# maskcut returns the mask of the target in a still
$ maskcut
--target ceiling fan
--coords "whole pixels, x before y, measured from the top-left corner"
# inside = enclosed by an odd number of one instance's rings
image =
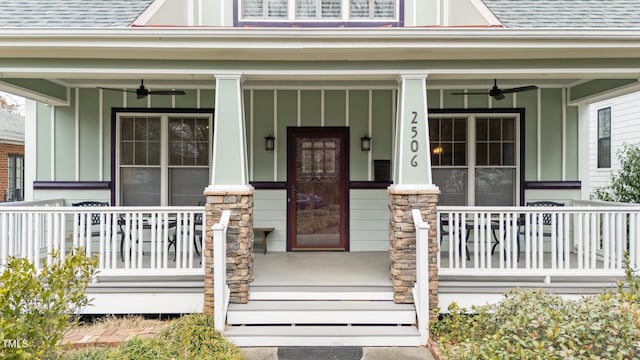
[[[505,98],[504,94],[521,92],[533,90],[537,89],[538,87],[534,85],[504,89],[498,88],[497,84],[497,80],[494,80],[494,86],[487,92],[480,92],[452,93],[452,95],[488,95],[492,97],[497,100],[501,100]]]
[[[113,91],[128,92],[137,94],[137,99],[142,99],[150,95],[185,95],[185,92],[181,90],[151,90],[147,89],[144,85],[143,80],[141,80],[141,86],[134,90],[112,88],[98,87],[98,89],[108,90]]]

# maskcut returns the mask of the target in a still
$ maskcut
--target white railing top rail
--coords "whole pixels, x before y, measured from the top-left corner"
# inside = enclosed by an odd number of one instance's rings
[[[56,207],[60,206],[64,206],[64,199],[50,199],[46,200],[40,200],[26,201],[4,202],[0,203],[0,208],[5,207],[9,207],[13,209],[17,207],[37,207],[42,206],[49,207],[56,206]]]
[[[614,212],[640,212],[640,205],[633,206],[624,207],[618,206],[533,206],[500,206],[496,207],[482,206],[437,206],[437,212],[442,213],[450,212],[465,213],[543,213],[551,212],[558,213],[571,213],[580,212],[591,213]]]
[[[126,213],[139,212],[143,213],[164,212],[195,212],[204,210],[204,206],[169,206],[165,207],[155,206],[112,206],[90,207],[58,206],[53,207],[37,206],[12,206],[12,207],[5,209],[0,208],[0,212],[39,212],[62,213]]]
[[[628,203],[608,201],[598,200],[572,200],[572,206],[588,206],[609,207],[613,206],[628,207],[636,207],[640,206],[640,204],[634,203]]]

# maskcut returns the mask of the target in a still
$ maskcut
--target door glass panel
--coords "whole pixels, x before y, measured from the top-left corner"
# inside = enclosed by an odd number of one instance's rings
[[[477,206],[511,206],[515,205],[515,169],[511,168],[476,168],[475,187],[475,202]]]
[[[295,182],[292,190],[295,195],[296,223],[295,241],[292,247],[305,248],[343,248],[341,240],[341,200],[340,196],[341,162],[339,154],[343,151],[343,144],[339,137],[320,136],[316,137],[295,137],[296,156],[295,169]]]
[[[439,205],[448,206],[462,206],[466,205],[467,193],[467,169],[453,168],[434,168],[432,171],[432,176],[434,184],[438,186],[441,192],[438,201]]]

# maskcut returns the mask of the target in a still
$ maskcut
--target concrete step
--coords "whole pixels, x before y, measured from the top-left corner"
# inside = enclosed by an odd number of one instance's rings
[[[305,326],[229,326],[224,333],[236,346],[250,346],[254,347],[267,346],[408,346],[412,347],[421,346],[419,332],[415,326]]]
[[[390,286],[362,286],[364,287],[340,286],[251,286],[249,301],[262,300],[369,300],[388,301],[393,300],[393,288]]]
[[[391,301],[251,301],[246,304],[230,304],[227,316],[227,324],[234,325],[312,324],[407,324],[412,325],[416,323],[415,307],[411,304],[395,304]]]

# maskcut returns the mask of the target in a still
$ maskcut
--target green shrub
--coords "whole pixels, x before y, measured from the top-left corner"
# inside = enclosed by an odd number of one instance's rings
[[[568,301],[542,290],[512,290],[497,304],[474,308],[474,315],[465,315],[466,311],[453,306],[451,315],[443,320],[442,324],[434,325],[434,335],[439,336],[439,342],[446,359],[640,359],[640,305],[621,293],[586,297],[577,301]]]
[[[81,249],[66,256],[64,261],[55,262],[49,266],[43,261],[40,270],[36,270],[35,265],[25,259],[17,258],[10,258],[0,276],[0,338],[3,348],[3,359],[43,359],[54,358],[60,349],[60,341],[67,330],[71,328],[77,319],[76,315],[80,309],[90,303],[85,293],[88,284],[95,274],[96,260],[88,258]],[[58,252],[53,252],[53,257],[58,258]]]
[[[190,314],[173,321],[170,326],[162,331],[155,337],[150,339],[134,338],[121,344],[118,348],[110,349],[106,348],[86,349],[67,354],[64,360],[75,360],[96,359],[100,360],[115,359],[170,359],[179,360],[202,359],[225,360],[238,360],[244,358],[237,347],[227,340],[214,329],[213,316],[200,314]]]
[[[635,203],[640,203],[640,143],[631,145],[625,144],[623,148],[618,151],[617,155],[621,166],[620,170],[612,173],[611,178],[611,185],[607,187],[598,188],[594,190],[594,196],[598,199],[608,201]]]

